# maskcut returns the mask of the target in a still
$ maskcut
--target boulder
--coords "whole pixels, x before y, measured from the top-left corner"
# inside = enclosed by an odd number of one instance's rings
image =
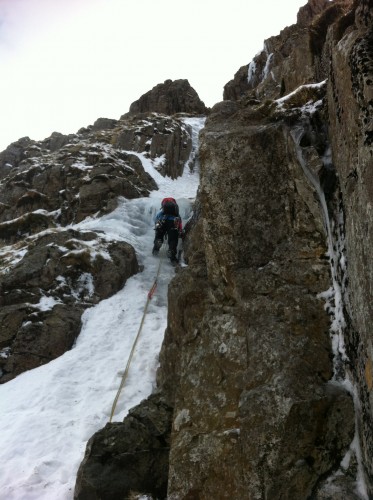
[[[169,440],[172,411],[168,404],[158,395],[152,395],[130,411],[128,416],[123,423],[109,423],[92,437],[88,443],[85,457],[78,472],[74,496],[74,500],[85,500],[129,498],[131,494],[140,493],[149,495],[153,498],[165,499],[167,491]]]
[[[94,123],[92,127],[93,130],[102,130],[113,129],[117,127],[118,125],[118,120],[105,118],[98,118]]]

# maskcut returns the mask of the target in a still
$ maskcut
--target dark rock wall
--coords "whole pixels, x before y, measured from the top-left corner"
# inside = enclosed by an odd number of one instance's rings
[[[352,439],[354,431],[353,405],[350,396],[339,388],[332,388],[327,384],[332,375],[332,366],[328,316],[317,294],[329,287],[330,282],[321,212],[297,160],[293,142],[286,126],[280,123],[258,123],[251,110],[236,110],[229,116],[216,105],[204,129],[200,153],[202,164],[200,196],[205,265],[201,259],[194,270],[193,249],[189,269],[179,274],[172,284],[169,295],[169,324],[163,348],[159,378],[175,399],[173,427],[171,442],[168,498],[231,498],[233,494],[240,498],[307,498],[316,488],[321,476],[329,473],[338,466]],[[178,382],[171,391],[171,380]]]
[[[345,215],[349,289],[349,314],[350,324],[347,338],[351,369],[358,384],[362,408],[360,414],[362,430],[361,435],[365,465],[370,483],[370,491],[373,492],[373,391],[373,339],[372,335],[373,315],[372,297],[373,293],[373,264],[372,259],[373,237],[372,214],[373,192],[373,123],[372,119],[373,103],[373,1],[362,0],[358,3],[354,18],[354,23],[347,31],[332,52],[328,94],[330,133],[334,162],[338,171]],[[334,29],[329,37],[336,35]]]

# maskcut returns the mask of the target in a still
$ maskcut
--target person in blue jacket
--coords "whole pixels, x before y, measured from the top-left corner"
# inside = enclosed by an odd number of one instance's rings
[[[162,199],[161,209],[157,214],[155,220],[155,237],[153,249],[152,251],[153,255],[157,255],[163,243],[165,237],[167,234],[168,246],[168,255],[172,263],[178,263],[177,254],[178,238],[182,236],[182,221],[179,214],[179,208],[175,199],[170,197]]]

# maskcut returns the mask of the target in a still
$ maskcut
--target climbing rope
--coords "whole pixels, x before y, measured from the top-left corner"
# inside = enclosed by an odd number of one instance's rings
[[[119,398],[127,377],[132,359],[140,334],[142,330],[149,304],[156,290],[163,260],[164,260],[165,251],[161,248],[160,255],[160,260],[158,268],[154,282],[151,288],[148,293],[146,302],[142,318],[140,324],[139,329],[133,344],[127,363],[125,370],[122,377],[120,385],[117,392],[112,406],[109,422],[111,423],[116,407]]]

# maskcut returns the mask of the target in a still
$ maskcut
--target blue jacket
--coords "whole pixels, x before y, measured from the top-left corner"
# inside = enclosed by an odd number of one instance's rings
[[[178,219],[178,225],[176,226],[180,233],[182,230],[182,222],[180,217],[179,216],[169,215],[164,214],[162,208],[157,214],[155,218],[155,223],[165,220],[173,220]]]

